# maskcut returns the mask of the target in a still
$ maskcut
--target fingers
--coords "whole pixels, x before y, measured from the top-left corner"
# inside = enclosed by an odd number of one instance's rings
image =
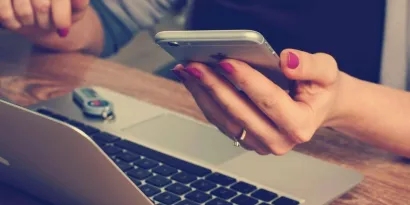
[[[36,27],[44,30],[55,29],[59,31],[60,36],[66,36],[72,23],[72,11],[71,0],[0,0],[0,24],[6,28],[15,31],[24,27]],[[89,5],[89,0],[73,0],[75,3],[75,10],[84,10]]]
[[[22,26],[16,17],[14,13],[13,7],[12,0],[0,0],[0,21],[1,25],[10,30],[16,30],[20,28]]]
[[[36,22],[38,26],[42,29],[47,30],[51,28],[52,26],[52,24],[50,20],[51,10],[51,0],[32,0],[32,4],[33,8],[36,12],[35,13]]]
[[[72,10],[73,13],[77,12],[81,12],[87,9],[90,2],[90,0],[71,0],[71,4]]]
[[[225,111],[244,128],[257,136],[259,140],[265,144],[270,149],[272,153],[279,155],[285,153],[291,149],[295,144],[286,137],[281,136],[277,131],[272,121],[250,102],[241,96],[233,86],[225,80],[224,80],[205,65],[197,63],[191,63],[185,70],[201,84],[205,89],[220,106]]]
[[[13,0],[13,2],[14,12],[17,18],[23,26],[30,26],[34,24],[35,23],[35,19],[33,9],[31,4],[31,0]]]
[[[280,56],[281,60],[281,67],[282,71],[289,79],[296,80],[300,80],[311,81],[320,85],[326,86],[334,82],[337,77],[338,73],[338,67],[336,62],[334,58],[327,54],[322,53],[312,54],[305,52],[292,49],[287,49],[282,52]]]
[[[241,126],[236,123],[209,95],[200,85],[196,83],[196,80],[192,78],[189,74],[184,71],[182,65],[177,65],[175,69],[173,69],[174,73],[180,78],[186,87],[191,93],[200,109],[201,109],[208,120],[210,122],[217,126],[221,132],[234,140],[233,138],[238,138],[242,130]],[[248,133],[246,137],[243,141],[240,141],[241,145],[246,149],[256,151],[258,154],[265,155],[270,153],[270,150],[266,148],[266,146],[257,139],[250,134],[252,133]]]
[[[71,2],[70,0],[53,0],[51,6],[53,22],[55,27],[60,30],[66,30],[70,28],[71,26],[72,11]]]
[[[301,110],[300,105],[291,98],[289,94],[262,74],[245,63],[234,60],[224,60],[219,64],[224,71],[226,77],[235,84],[241,88],[255,105],[270,119],[275,122],[278,127],[283,130],[292,130],[296,124],[295,119],[300,118]]]

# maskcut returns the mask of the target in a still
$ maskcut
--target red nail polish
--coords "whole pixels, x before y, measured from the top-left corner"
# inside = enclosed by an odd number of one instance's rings
[[[202,77],[202,73],[197,69],[192,67],[188,67],[187,69],[186,67],[186,71],[192,76],[198,79],[200,79]]]
[[[291,52],[289,52],[288,55],[288,59],[287,66],[292,69],[294,69],[298,67],[299,65],[299,59],[297,55]]]
[[[58,29],[57,32],[60,37],[64,37],[68,36],[69,30],[68,28],[64,29]]]
[[[184,81],[185,80],[180,70],[172,69],[172,72],[176,75],[179,80]]]
[[[226,62],[222,62],[219,64],[220,66],[225,72],[229,74],[233,72],[234,70],[234,68],[230,63]]]

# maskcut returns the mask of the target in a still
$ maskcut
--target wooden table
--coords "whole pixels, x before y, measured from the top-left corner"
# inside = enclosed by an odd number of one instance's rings
[[[205,121],[205,119],[189,94],[180,84],[150,75],[146,73],[107,61],[77,54],[46,54],[34,54],[22,62],[18,59],[14,61],[8,55],[0,55],[0,96],[17,104],[26,106],[39,101],[66,94],[76,87],[83,85],[96,85],[104,87],[160,105]],[[365,179],[360,185],[334,202],[335,205],[343,204],[372,205],[382,204],[386,205],[405,204],[410,204],[410,165],[395,156],[329,130],[320,130],[311,142],[298,146],[296,150],[339,165],[355,169],[366,175]],[[33,198],[7,186],[0,184],[0,205],[37,205],[44,204]]]

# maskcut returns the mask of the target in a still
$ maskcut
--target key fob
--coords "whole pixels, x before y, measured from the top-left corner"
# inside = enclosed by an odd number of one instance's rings
[[[113,110],[113,106],[111,102],[105,99],[101,96],[94,90],[90,88],[82,87],[83,88],[78,88],[73,91],[73,99],[82,110],[84,114],[95,117],[97,117],[105,119],[112,117],[114,113]]]

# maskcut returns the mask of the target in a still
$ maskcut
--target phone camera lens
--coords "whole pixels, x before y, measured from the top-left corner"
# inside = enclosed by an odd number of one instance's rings
[[[168,45],[174,47],[178,47],[179,46],[178,42],[169,42]]]

